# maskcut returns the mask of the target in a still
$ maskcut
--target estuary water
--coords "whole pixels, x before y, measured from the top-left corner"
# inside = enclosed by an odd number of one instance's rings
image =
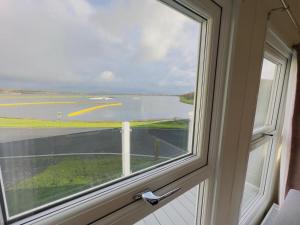
[[[133,95],[97,96],[49,96],[43,96],[27,95],[25,96],[0,96],[0,117],[37,119],[50,120],[65,120],[88,121],[124,121],[172,119],[187,119],[189,112],[193,111],[193,106],[180,102],[179,97],[177,96],[137,96]],[[72,113],[87,109],[103,104],[110,104],[113,103],[121,103],[115,106],[110,106],[93,110],[73,116],[69,116]],[[2,104],[13,104],[16,103],[16,105],[4,105]],[[28,105],[21,103],[29,103]],[[29,104],[31,103],[38,103],[36,104]]]

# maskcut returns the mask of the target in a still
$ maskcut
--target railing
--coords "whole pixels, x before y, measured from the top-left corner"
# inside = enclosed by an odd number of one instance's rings
[[[126,121],[122,123],[122,131],[121,129],[122,137],[122,170],[123,176],[127,176],[131,174],[131,164],[130,160],[131,150],[131,132],[132,130],[130,126],[130,122]],[[194,122],[193,117],[193,112],[190,112],[189,115],[188,137],[187,152],[187,153],[191,153],[192,152],[193,144],[193,130]],[[160,152],[161,140],[158,138],[156,138],[154,144],[154,150],[153,155],[156,160],[159,158]],[[177,147],[171,144],[173,147]]]

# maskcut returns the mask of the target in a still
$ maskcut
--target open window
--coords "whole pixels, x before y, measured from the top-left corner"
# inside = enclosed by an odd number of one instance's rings
[[[257,104],[253,132],[255,138],[255,135],[272,132],[276,131],[276,125],[278,117],[280,103],[283,86],[284,75],[286,67],[286,59],[277,54],[271,47],[266,47],[266,49],[263,61],[261,75],[258,97],[257,98]]]
[[[7,224],[17,222],[39,222],[44,224],[101,223],[113,224],[117,215],[126,220],[136,222],[156,209],[149,206],[144,208],[138,194],[146,191],[161,194],[174,190],[179,190],[163,201],[162,205],[198,185],[192,192],[200,197],[197,205],[204,203],[206,196],[204,181],[212,176],[211,157],[218,141],[210,142],[212,128],[218,130],[222,101],[213,97],[224,88],[215,89],[216,82],[220,82],[220,75],[216,68],[221,12],[220,7],[210,0],[192,1],[153,0],[71,1],[51,1],[47,2],[33,1],[23,3],[7,0],[4,6],[6,14],[0,14],[0,20],[10,24],[1,30],[6,37],[0,55],[0,73],[10,75],[1,77],[0,104],[0,119],[1,139],[0,150],[1,182],[1,204],[3,219]],[[197,221],[204,208],[195,206]]]
[[[280,103],[282,98],[282,94],[284,90],[284,76],[286,72],[287,59],[268,44],[266,44],[264,58],[263,57],[260,83],[257,101],[256,111],[253,131],[252,140],[250,144],[250,150],[242,202],[240,212],[240,224],[244,224],[245,221],[259,209],[259,205],[264,202],[270,190],[272,177],[272,171],[276,160],[275,156],[276,148],[277,133],[280,128],[278,124],[280,107]]]

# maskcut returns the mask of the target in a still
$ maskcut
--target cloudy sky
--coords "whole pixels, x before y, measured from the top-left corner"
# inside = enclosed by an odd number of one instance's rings
[[[155,0],[14,0],[0,0],[0,78],[1,88],[38,89],[80,92],[139,93],[154,93],[177,94],[193,91],[195,81],[200,24]]]

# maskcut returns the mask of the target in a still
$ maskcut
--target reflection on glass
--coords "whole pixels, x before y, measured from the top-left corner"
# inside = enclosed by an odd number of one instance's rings
[[[112,0],[108,1],[80,0],[76,1],[50,0],[41,1],[31,0],[21,3],[16,0],[3,0],[0,9],[0,84],[0,162],[4,196],[8,218],[60,199],[131,174],[188,153],[192,132],[189,114],[193,113],[201,23],[194,20],[155,0]]]
[[[198,200],[199,188],[202,185],[197,185],[191,189],[167,204],[141,220],[133,225],[196,225],[196,216],[197,204]]]
[[[275,80],[276,75],[277,65],[270,61],[266,59],[264,59],[262,68],[261,77],[258,96],[257,102],[256,113],[255,117],[254,128],[258,128],[267,125],[269,121],[272,114],[271,109],[272,111],[272,100],[271,98]]]
[[[264,173],[264,171],[266,167],[266,159],[268,151],[270,147],[270,143],[268,142],[251,151],[249,157],[247,170],[245,186],[242,203],[242,212],[248,207],[259,194],[263,187],[263,182],[262,184]]]

